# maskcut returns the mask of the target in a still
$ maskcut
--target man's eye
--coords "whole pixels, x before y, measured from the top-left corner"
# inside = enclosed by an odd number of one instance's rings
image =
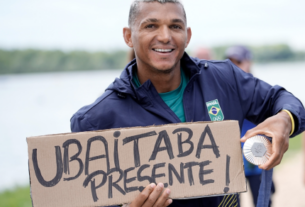
[[[146,28],[154,28],[155,26],[151,24],[152,25],[147,25]]]
[[[173,25],[172,28],[175,29],[182,29],[182,27],[178,25]]]

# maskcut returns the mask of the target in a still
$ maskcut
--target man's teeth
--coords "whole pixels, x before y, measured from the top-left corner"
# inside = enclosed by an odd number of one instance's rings
[[[154,51],[159,52],[163,52],[163,53],[167,52],[171,52],[173,50],[171,49],[154,49]]]

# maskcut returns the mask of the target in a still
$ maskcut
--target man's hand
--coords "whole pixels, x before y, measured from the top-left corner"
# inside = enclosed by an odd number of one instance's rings
[[[166,189],[163,192],[164,187],[165,186],[161,183],[160,182],[157,186],[153,183],[149,185],[135,198],[130,205],[130,207],[166,207],[172,203],[172,201],[173,200],[169,199],[170,189]]]
[[[241,142],[245,142],[247,139],[252,137],[256,135],[262,134],[272,138],[272,152],[271,156],[268,161],[264,164],[258,167],[265,170],[269,170],[281,163],[284,153],[288,150],[289,144],[289,136],[291,131],[292,125],[290,116],[284,111],[282,111],[277,114],[267,119],[256,127],[248,131],[245,135],[241,140]]]

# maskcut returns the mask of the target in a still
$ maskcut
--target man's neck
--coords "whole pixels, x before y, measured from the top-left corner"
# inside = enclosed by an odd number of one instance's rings
[[[139,80],[141,84],[145,83],[148,79],[150,80],[156,89],[158,93],[164,93],[172,91],[178,88],[180,84],[181,80],[180,62],[169,72],[162,72],[152,69],[147,69],[146,67],[142,67],[138,65],[138,68],[137,72]]]

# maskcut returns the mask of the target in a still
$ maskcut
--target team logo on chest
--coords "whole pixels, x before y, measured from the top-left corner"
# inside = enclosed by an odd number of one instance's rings
[[[209,116],[210,116],[211,121],[220,121],[224,120],[224,115],[219,104],[218,99],[211,101],[206,103],[207,108]]]

